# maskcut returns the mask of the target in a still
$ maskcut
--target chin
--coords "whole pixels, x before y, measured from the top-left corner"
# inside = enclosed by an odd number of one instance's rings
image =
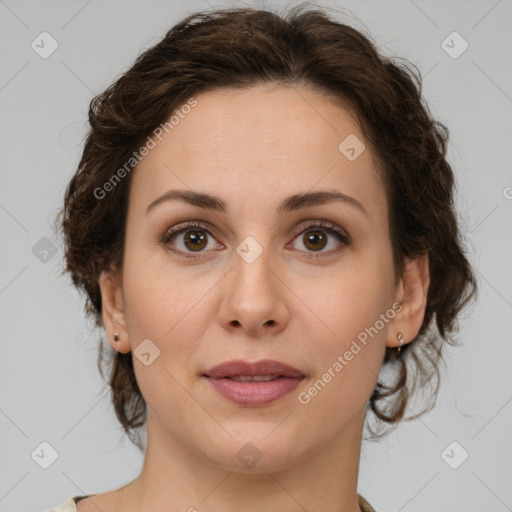
[[[297,447],[301,447],[301,452],[304,448],[304,442],[287,435],[286,428],[282,425],[276,429],[275,422],[271,427],[266,423],[261,427],[248,428],[247,424],[239,424],[237,429],[225,427],[233,435],[232,439],[229,435],[224,436],[215,443],[204,448],[204,453],[216,466],[229,471],[247,474],[253,474],[282,471],[294,465],[299,455]],[[281,427],[282,431],[278,432]]]

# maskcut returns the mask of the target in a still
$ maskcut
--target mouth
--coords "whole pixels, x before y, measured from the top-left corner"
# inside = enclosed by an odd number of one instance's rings
[[[233,360],[213,367],[203,375],[220,395],[236,403],[247,406],[260,406],[269,404],[283,397],[295,389],[306,376],[303,372],[289,365],[273,360],[263,360],[255,363],[251,363],[241,360]]]
[[[231,377],[222,377],[239,382],[268,382],[285,376],[281,375],[276,375],[256,375],[252,376],[244,375],[238,375]]]
[[[266,359],[252,363],[242,360],[233,360],[222,363],[213,367],[204,374],[205,376],[216,379],[221,378],[259,378],[263,377],[266,380],[271,380],[278,377],[286,377],[291,378],[304,377],[305,375],[301,370],[289,365],[278,361]]]

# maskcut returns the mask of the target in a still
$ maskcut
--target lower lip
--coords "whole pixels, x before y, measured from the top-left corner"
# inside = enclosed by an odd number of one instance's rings
[[[255,382],[241,382],[226,378],[221,378],[217,379],[206,377],[208,381],[212,384],[215,390],[225,397],[237,403],[248,406],[259,406],[268,404],[273,402],[288,394],[298,386],[304,377],[297,378],[281,377],[271,381]]]

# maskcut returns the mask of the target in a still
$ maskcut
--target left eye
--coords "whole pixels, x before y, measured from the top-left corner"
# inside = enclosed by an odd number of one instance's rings
[[[327,224],[321,223],[321,224],[309,226],[298,235],[294,240],[299,240],[301,245],[306,249],[298,248],[301,250],[305,250],[305,252],[309,252],[308,256],[313,257],[317,257],[324,253],[331,253],[341,249],[336,247],[341,245],[342,247],[350,245],[350,238],[346,233],[335,225],[329,223]],[[330,240],[332,237],[329,235],[333,235],[337,239],[337,243]],[[332,246],[330,250],[324,250],[329,244],[330,242]]]

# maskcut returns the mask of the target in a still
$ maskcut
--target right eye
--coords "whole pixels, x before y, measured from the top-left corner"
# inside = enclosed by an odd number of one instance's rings
[[[204,223],[196,221],[191,221],[175,226],[165,233],[162,242],[165,246],[170,247],[172,251],[181,254],[185,257],[196,257],[195,252],[197,255],[209,251],[204,250],[210,245],[215,247],[214,243],[209,244],[208,236],[214,238]],[[217,248],[220,246],[217,243]]]

